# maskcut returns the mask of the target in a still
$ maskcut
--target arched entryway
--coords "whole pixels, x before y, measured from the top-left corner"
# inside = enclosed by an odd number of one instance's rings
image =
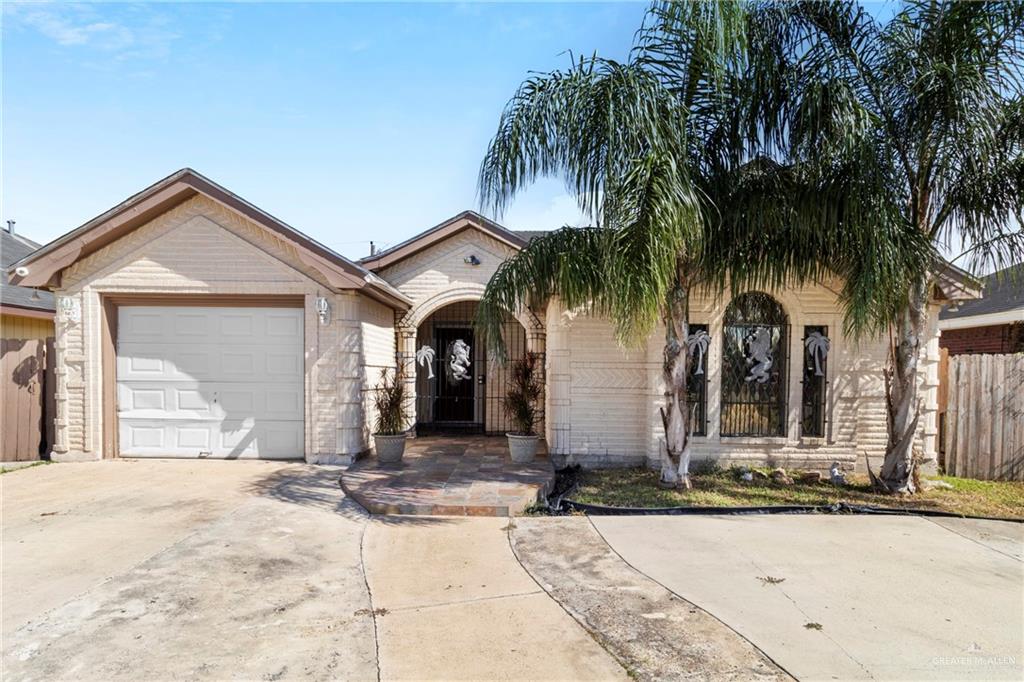
[[[509,422],[503,405],[509,378],[509,366],[487,351],[485,340],[479,337],[474,328],[477,301],[463,300],[446,305],[429,314],[416,328],[414,369],[415,373],[415,421],[417,433],[477,433],[500,434],[509,430]],[[524,356],[527,351],[527,332],[520,322],[510,317],[502,329],[509,363]]]

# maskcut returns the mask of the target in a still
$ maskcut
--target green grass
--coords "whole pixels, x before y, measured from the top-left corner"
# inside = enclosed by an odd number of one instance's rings
[[[828,505],[841,502],[882,507],[927,509],[966,515],[1017,518],[1024,518],[1024,483],[980,481],[943,476],[937,478],[953,486],[953,490],[935,489],[904,497],[880,494],[871,490],[866,477],[848,475],[849,485],[839,488],[828,483],[781,485],[770,483],[742,483],[736,471],[715,471],[691,476],[693,490],[663,490],[658,487],[658,472],[645,469],[584,471],[579,489],[570,497],[580,502],[610,506],[647,508],[679,506],[702,507],[729,507],[791,505]]]
[[[39,460],[26,465],[13,467],[4,466],[0,466],[0,475],[10,473],[43,465],[50,465],[52,462],[48,460]]]

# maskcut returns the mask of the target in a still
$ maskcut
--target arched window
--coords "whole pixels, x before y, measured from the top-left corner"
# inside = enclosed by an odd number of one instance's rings
[[[782,306],[771,296],[760,292],[750,292],[736,297],[727,308],[724,322],[721,394],[721,435],[726,436],[786,436],[788,384],[787,380],[788,350],[788,319]]]

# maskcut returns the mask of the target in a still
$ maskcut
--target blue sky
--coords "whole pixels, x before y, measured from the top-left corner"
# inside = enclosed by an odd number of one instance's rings
[[[367,254],[369,240],[394,244],[466,208],[477,208],[475,174],[504,104],[531,70],[548,70],[569,64],[567,50],[623,58],[646,9],[646,3],[494,4],[4,4],[3,20],[2,219],[16,219],[18,232],[46,243],[177,169],[189,165],[316,239],[353,258]],[[550,228],[582,222],[574,202],[558,181],[538,183],[513,204],[501,221],[513,229]]]

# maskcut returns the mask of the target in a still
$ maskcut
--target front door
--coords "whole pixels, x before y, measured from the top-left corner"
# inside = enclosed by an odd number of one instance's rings
[[[475,421],[476,399],[475,401],[476,378],[478,371],[474,361],[474,339],[472,329],[467,327],[436,328],[436,344],[437,352],[436,361],[438,365],[436,386],[437,390],[434,413],[436,422],[457,423],[471,423]]]

